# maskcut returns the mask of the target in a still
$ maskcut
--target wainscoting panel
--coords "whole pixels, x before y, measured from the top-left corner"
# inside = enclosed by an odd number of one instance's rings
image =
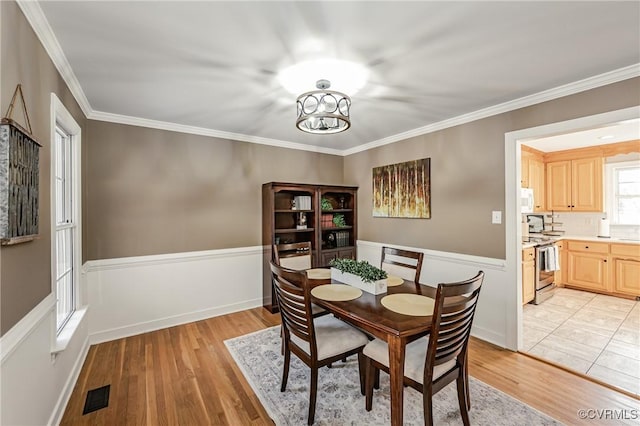
[[[501,347],[509,347],[507,339],[507,298],[511,293],[505,290],[509,285],[517,286],[516,282],[509,283],[505,260],[422,249],[418,248],[393,245],[393,247],[425,253],[420,280],[422,284],[430,285],[435,287],[438,283],[458,281],[472,277],[480,270],[486,272],[474,320],[472,335]],[[381,261],[381,249],[385,244],[375,242],[363,241],[358,241],[357,246],[358,260],[365,260],[374,265],[379,266]]]
[[[0,425],[34,425],[59,424],[63,413],[87,354],[89,345],[86,317],[79,325],[65,350],[53,355],[51,351],[53,334],[55,327],[55,299],[52,293],[1,338],[0,343],[3,349],[0,371]]]
[[[85,264],[88,298],[91,308],[89,312],[89,333],[92,344],[146,332],[260,306],[262,302],[262,246],[239,248],[91,261]]]

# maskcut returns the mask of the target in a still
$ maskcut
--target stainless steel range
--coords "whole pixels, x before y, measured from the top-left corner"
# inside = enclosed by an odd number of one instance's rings
[[[533,303],[537,305],[551,297],[556,289],[555,278],[555,271],[559,269],[558,256],[559,254],[555,243],[549,243],[536,246],[535,251],[536,277],[535,276],[536,289]]]

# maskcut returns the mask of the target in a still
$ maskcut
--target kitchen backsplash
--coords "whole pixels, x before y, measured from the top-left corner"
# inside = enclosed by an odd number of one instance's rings
[[[566,235],[583,236],[598,236],[599,226],[599,222],[605,215],[601,213],[554,213],[554,222],[559,222],[563,224],[558,229],[564,230]],[[640,239],[640,226],[616,225],[611,224],[610,227],[610,236],[614,238],[619,238]],[[545,221],[550,223],[550,218],[546,217]],[[552,213],[546,213],[547,216]]]

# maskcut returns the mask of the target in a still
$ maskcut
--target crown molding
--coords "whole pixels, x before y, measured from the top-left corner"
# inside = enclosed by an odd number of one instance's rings
[[[129,116],[96,111],[94,111],[87,117],[93,120],[109,122],[177,132],[245,142],[284,148],[314,152],[342,156],[341,150],[274,139],[217,130],[193,126]]]
[[[610,84],[640,76],[640,63],[622,68],[540,92],[479,110],[408,131],[385,138],[377,140],[342,151],[341,155],[346,156],[361,152],[410,138],[426,134],[467,123],[492,116],[526,107]]]
[[[92,111],[91,106],[62,49],[38,2],[25,0],[15,0],[42,44],[47,53],[85,115],[89,116]]]
[[[367,143],[345,150],[341,150],[312,145],[308,145],[287,141],[259,137],[173,123],[95,111],[87,117],[96,120],[179,132],[184,133],[228,139],[292,149],[342,156],[347,156],[400,141],[471,122],[481,119],[563,97],[628,79],[640,76],[640,63],[639,63],[540,92],[435,123]]]
[[[82,110],[89,119],[185,133],[227,139],[272,146],[342,156],[347,156],[407,139],[467,123],[536,104],[640,76],[640,63],[632,65],[513,100],[449,119],[434,123],[344,150],[332,149],[324,147],[217,130],[97,111],[93,110],[38,2],[31,0],[15,0],[19,6]]]

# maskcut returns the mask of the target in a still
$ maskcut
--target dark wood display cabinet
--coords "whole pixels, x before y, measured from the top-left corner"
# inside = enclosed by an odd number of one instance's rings
[[[277,312],[277,306],[273,295],[269,263],[274,257],[272,248],[274,244],[283,244],[310,241],[312,249],[312,267],[328,266],[330,260],[334,258],[356,258],[357,222],[357,187],[272,182],[262,185],[262,233],[263,255],[263,306],[272,312]]]

